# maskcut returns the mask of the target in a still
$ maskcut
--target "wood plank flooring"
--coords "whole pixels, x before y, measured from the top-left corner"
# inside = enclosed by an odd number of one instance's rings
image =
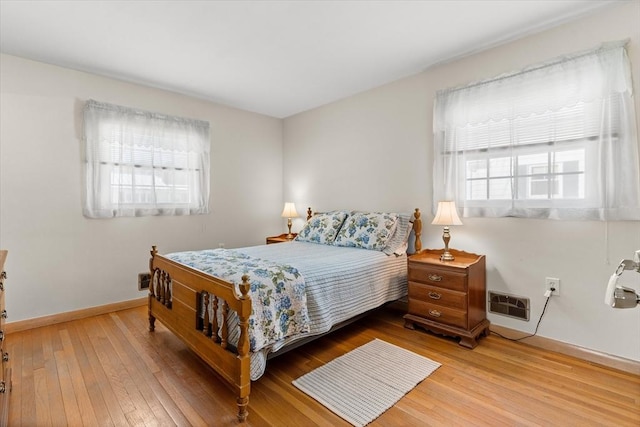
[[[374,422],[374,426],[640,426],[640,376],[609,369],[573,358],[505,340],[493,335],[481,339],[477,349],[468,350],[458,346],[456,340],[403,328],[402,311],[390,305],[345,328],[269,361],[266,374],[252,385],[247,426],[348,426],[346,422],[293,386],[293,379],[375,338],[379,338],[443,363],[441,367]],[[155,333],[148,332],[146,307],[141,307],[11,334],[7,338],[13,372],[13,388],[10,398],[9,426],[216,426],[237,425],[235,396],[206,365],[158,322]]]

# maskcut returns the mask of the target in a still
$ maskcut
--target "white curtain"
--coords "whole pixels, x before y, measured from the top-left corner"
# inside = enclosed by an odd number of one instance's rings
[[[438,92],[434,106],[434,208],[441,200],[454,200],[464,216],[491,217],[513,216],[535,218],[616,220],[640,220],[640,178],[636,121],[629,61],[625,49],[625,42],[607,43],[596,49],[563,57],[519,71],[469,85]]]
[[[93,218],[106,218],[124,216],[166,215],[179,215],[200,214],[209,212],[210,139],[208,122],[170,116],[89,100],[84,107],[84,127],[86,166],[86,187],[84,205],[84,215]]]

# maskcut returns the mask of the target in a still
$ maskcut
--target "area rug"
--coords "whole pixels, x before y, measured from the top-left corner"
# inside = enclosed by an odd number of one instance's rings
[[[358,426],[367,425],[391,407],[407,393],[438,368],[441,364],[402,348],[378,339],[374,340],[292,381],[295,386],[353,425]]]

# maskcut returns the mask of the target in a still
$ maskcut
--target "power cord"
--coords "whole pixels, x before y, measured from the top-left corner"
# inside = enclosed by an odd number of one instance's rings
[[[536,326],[535,330],[533,334],[528,335],[518,338],[511,338],[504,336],[497,332],[492,331],[490,332],[502,338],[512,341],[518,341],[535,336],[537,333],[539,326],[544,315],[549,301],[551,297],[551,293],[557,289],[551,287],[548,292],[547,298],[544,305],[543,309]]]

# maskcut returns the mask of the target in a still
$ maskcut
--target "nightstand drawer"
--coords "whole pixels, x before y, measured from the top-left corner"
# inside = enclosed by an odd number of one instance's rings
[[[415,282],[409,282],[408,298],[443,306],[467,311],[467,294],[463,292],[455,291],[433,286],[431,286]]]
[[[408,280],[412,281],[440,287],[455,290],[466,292],[467,288],[467,275],[450,271],[437,269],[433,268],[432,266],[421,263],[410,263],[409,265]]]
[[[463,328],[467,328],[467,312],[465,311],[424,302],[419,300],[409,298],[408,307],[409,314],[416,315],[433,321]]]

